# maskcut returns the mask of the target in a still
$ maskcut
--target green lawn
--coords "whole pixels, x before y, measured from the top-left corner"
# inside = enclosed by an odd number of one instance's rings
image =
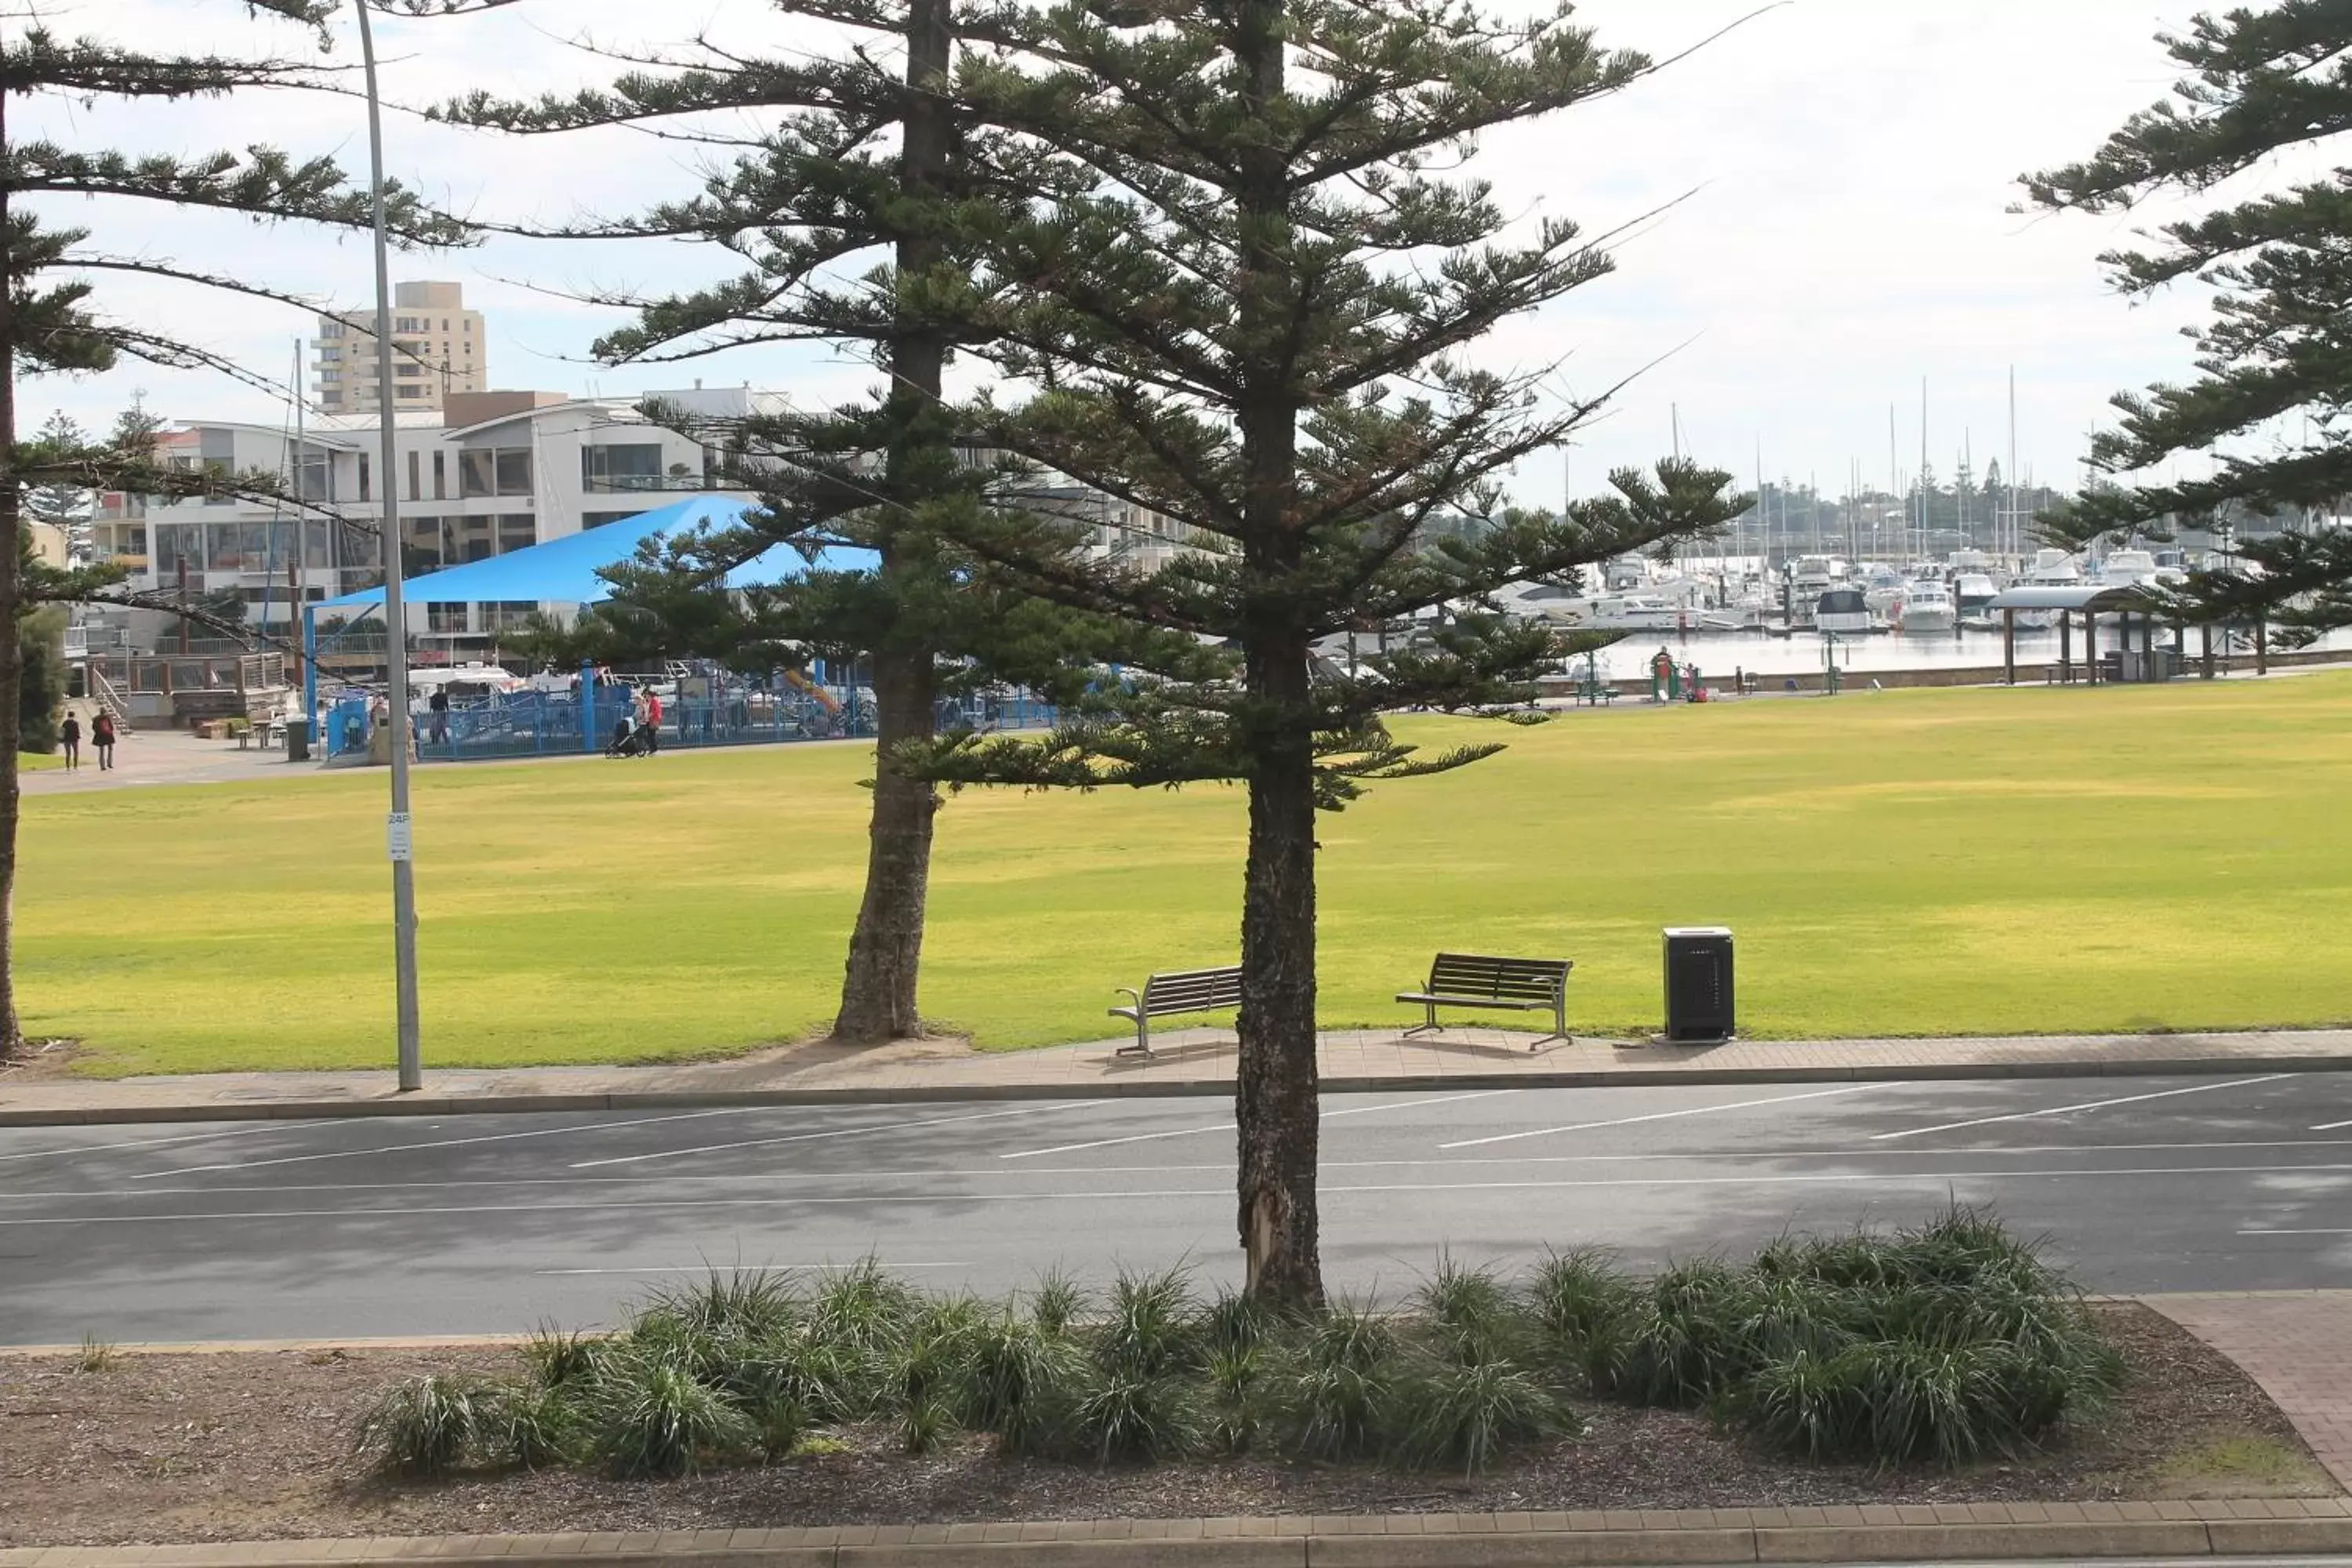
[[[1743,1030],[1784,1037],[2319,1025],[2352,1016],[2352,676],[2165,689],[1895,693],[1580,715],[1525,731],[1420,720],[1400,727],[1433,742],[1475,731],[1508,739],[1505,755],[1453,775],[1387,786],[1323,827],[1322,1013],[1332,1026],[1402,1022],[1393,1003],[1439,946],[1576,957],[1571,1018],[1586,1033],[1656,1027],[1660,925],[1724,922],[1738,931]],[[674,1058],[731,1051],[803,1032],[828,1017],[863,867],[866,756],[816,746],[593,763],[425,769],[416,786],[427,1058],[445,1066]],[[381,1064],[389,1049],[389,949],[381,773],[27,799],[17,921],[26,1028],[86,1039],[103,1072]],[[1234,954],[1243,803],[1234,790],[1077,795],[963,795],[941,815],[924,998],[929,1015],[1000,1048],[1104,1037],[1113,985]]]

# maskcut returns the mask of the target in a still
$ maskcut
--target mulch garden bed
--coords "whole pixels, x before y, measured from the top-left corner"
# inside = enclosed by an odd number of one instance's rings
[[[394,1377],[428,1371],[505,1371],[512,1352],[493,1350],[124,1356],[104,1371],[78,1371],[73,1358],[0,1358],[0,1546],[136,1543],[241,1539],[617,1531],[1268,1514],[1543,1510],[2336,1494],[2284,1416],[2238,1368],[2154,1311],[2124,1303],[2098,1309],[2132,1373],[2110,1416],[2032,1456],[1961,1469],[1873,1470],[1790,1463],[1716,1431],[1705,1416],[1582,1401],[1583,1432],[1475,1478],[1265,1460],[1108,1468],[999,1459],[979,1437],[918,1459],[893,1452],[888,1432],[849,1432],[841,1451],[672,1481],[623,1481],[583,1471],[511,1472],[420,1484],[375,1479],[350,1454],[355,1415]],[[2258,1473],[2207,1467],[2200,1456],[2252,1451],[2276,1459]]]

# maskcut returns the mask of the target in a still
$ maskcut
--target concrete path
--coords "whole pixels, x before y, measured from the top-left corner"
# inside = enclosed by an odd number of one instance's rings
[[[2148,1303],[2227,1356],[2251,1375],[2294,1424],[2316,1458],[2341,1482],[2352,1487],[2352,1289],[2285,1292],[2237,1292],[2149,1298]],[[2332,1238],[2340,1250],[2352,1243],[2352,1228],[2315,1228],[2308,1233],[2315,1239]],[[2350,1217],[2340,1210],[2335,1217],[2340,1223]]]
[[[1235,1048],[1231,1033],[1199,1028],[1156,1035],[1153,1057],[1118,1056],[1119,1039],[1031,1051],[981,1053],[954,1039],[859,1049],[821,1043],[775,1048],[729,1061],[664,1066],[432,1070],[421,1094],[400,1096],[388,1071],[228,1074],[100,1079],[0,1070],[0,1126],[65,1122],[627,1109],[682,1101],[708,1104],[793,1104],[833,1100],[1220,1095],[1232,1091]],[[1471,1027],[1406,1040],[1398,1029],[1328,1031],[1321,1038],[1320,1068],[1328,1089],[1549,1088],[1632,1084],[1971,1079],[2352,1069],[2352,1029],[2200,1035],[1738,1042],[1715,1047],[1635,1046],[1586,1038],[1529,1051],[1529,1035]]]
[[[188,732],[165,729],[141,729],[122,737],[115,748],[114,768],[100,772],[95,749],[84,739],[78,770],[50,769],[21,774],[21,792],[26,795],[72,795],[145,785],[236,783],[254,779],[316,774],[317,764],[289,764],[284,748],[239,750],[232,740],[202,740]],[[87,738],[92,718],[87,704],[75,703]]]

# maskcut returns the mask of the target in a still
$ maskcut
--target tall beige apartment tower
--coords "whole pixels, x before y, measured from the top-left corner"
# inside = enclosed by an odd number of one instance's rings
[[[464,307],[462,285],[454,281],[400,282],[394,289],[393,331],[394,397],[396,410],[441,411],[448,395],[487,391],[487,351],[483,315]],[[319,318],[313,370],[317,403],[326,414],[373,414],[379,411],[378,363],[373,309]]]

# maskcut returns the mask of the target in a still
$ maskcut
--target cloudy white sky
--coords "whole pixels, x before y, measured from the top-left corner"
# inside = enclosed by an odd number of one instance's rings
[[[2160,96],[2172,76],[2153,35],[2185,19],[2192,0],[1793,0],[1619,99],[1493,139],[1481,163],[1512,212],[1567,216],[1599,232],[1683,198],[1620,251],[1621,270],[1508,331],[1500,347],[1525,363],[1565,358],[1567,384],[1584,392],[1643,372],[1569,460],[1570,482],[1589,490],[1609,466],[1661,456],[1677,414],[1686,447],[1744,475],[1756,467],[1841,491],[1851,461],[1885,484],[1893,404],[1902,467],[1916,466],[1925,377],[1930,458],[1946,473],[1969,435],[1979,466],[2007,447],[2006,377],[2017,372],[2020,455],[2038,477],[2067,483],[2112,391],[2182,371],[2196,300],[2184,295],[2135,309],[2107,292],[2093,258],[2163,209],[2126,221],[2010,215],[2018,174],[2086,154],[2125,115]],[[814,351],[745,350],[691,367],[596,367],[587,347],[621,316],[562,298],[567,291],[687,287],[726,270],[706,247],[495,242],[452,256],[394,258],[395,278],[455,278],[487,313],[493,384],[618,395],[706,379],[780,386],[811,401],[869,378]],[[763,0],[530,0],[486,17],[382,23],[388,98],[420,104],[473,86],[505,93],[579,87],[611,69],[567,40],[655,45],[705,28],[730,44],[808,46]],[[510,221],[627,212],[693,187],[697,152],[630,133],[520,142],[453,132],[398,115],[388,123],[391,170],[460,212]],[[172,107],[47,102],[19,112],[11,133],[177,154],[265,141],[365,170],[364,124],[356,100],[297,94],[254,94]],[[358,307],[372,289],[366,246],[352,240],[103,203],[54,216],[97,228],[105,242]],[[110,279],[104,299],[118,313],[170,320],[184,333],[282,379],[307,317],[261,301]],[[165,417],[284,418],[283,405],[215,377],[130,366],[103,376],[27,385],[19,402],[28,426],[57,406],[100,424],[137,390]],[[235,0],[43,0],[52,26],[164,46],[262,37],[299,48],[299,31],[245,23]],[[1589,0],[1581,13],[1608,43],[1667,55],[1753,9],[1757,0]],[[1559,495],[1564,471],[1558,457],[1528,463],[1519,486],[1533,500]]]

